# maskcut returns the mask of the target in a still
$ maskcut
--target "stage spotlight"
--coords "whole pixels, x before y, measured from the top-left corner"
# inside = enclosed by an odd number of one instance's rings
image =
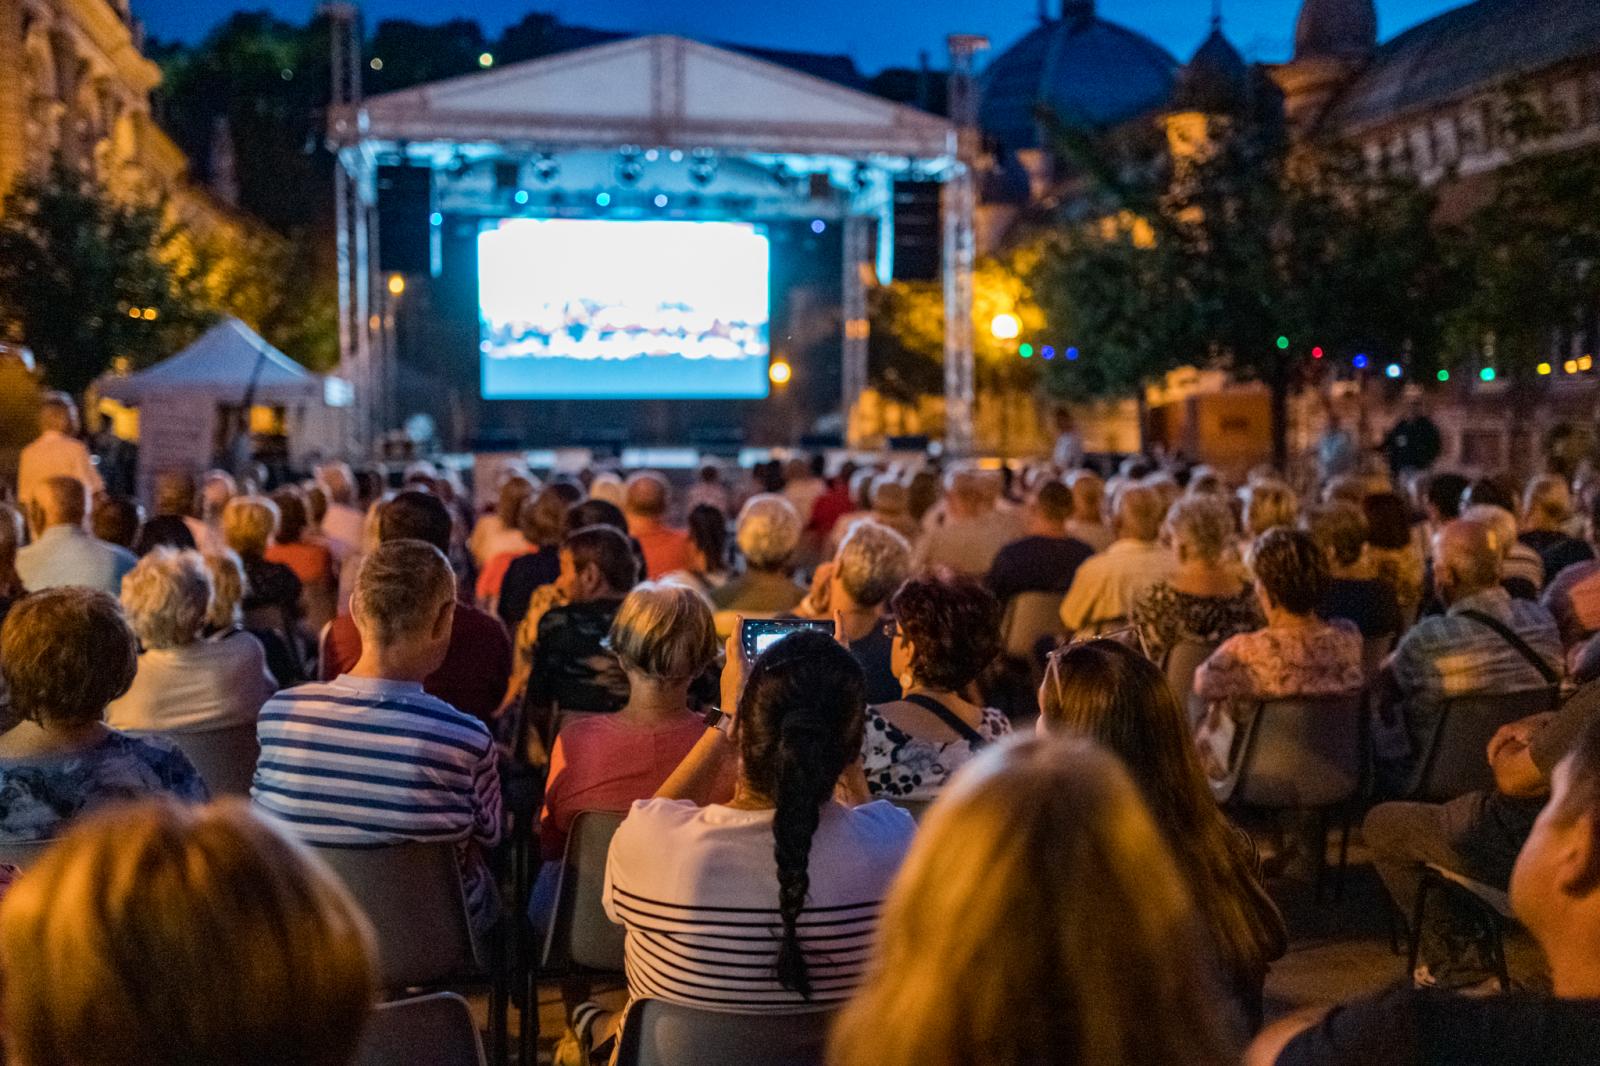
[[[609,206],[612,201],[611,195],[607,192],[600,192],[595,199],[596,205],[603,208]]]
[[[436,227],[442,225],[443,219],[442,213],[435,211],[430,214],[429,220],[431,225]]]
[[[682,162],[684,158],[684,153],[678,149],[673,149],[669,154],[669,160],[674,163]]]
[[[812,233],[820,235],[826,230],[826,222],[821,219],[816,219],[811,222],[810,226]]]
[[[403,275],[396,273],[390,275],[387,281],[387,290],[392,295],[399,296],[405,291],[406,283]]]
[[[547,184],[556,179],[560,172],[560,165],[551,152],[541,153],[533,168],[536,178],[541,182]]]
[[[689,170],[689,177],[692,183],[699,187],[706,187],[716,178],[718,170],[718,164],[715,152],[710,149],[695,149],[692,154]]]
[[[769,378],[773,384],[781,386],[786,385],[792,379],[792,369],[789,363],[780,359],[772,362],[769,367]]]
[[[524,189],[520,189],[515,192],[513,198],[516,204],[520,206],[525,205],[530,201],[530,193]]]
[[[623,147],[619,153],[619,159],[617,167],[617,178],[622,184],[631,186],[637,183],[642,177],[644,170],[640,149],[636,146],[630,145]]]
[[[647,151],[646,150],[644,157],[646,161],[653,162],[657,161],[660,155],[659,150],[653,148]]]
[[[488,52],[482,52],[478,57],[478,65],[482,68],[487,69],[492,67],[495,61],[494,56]]]
[[[990,324],[991,334],[995,339],[1004,340],[1016,339],[1021,333],[1021,324],[1017,316],[1009,313],[1002,313],[995,315]]]
[[[871,178],[871,170],[865,163],[857,163],[852,174],[851,184],[854,191],[858,193],[863,192],[869,185]]]
[[[658,208],[664,208],[668,206],[669,198],[665,193],[658,193],[653,200],[654,205]]]

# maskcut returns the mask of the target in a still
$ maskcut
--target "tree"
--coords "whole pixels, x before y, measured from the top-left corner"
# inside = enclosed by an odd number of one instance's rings
[[[1119,165],[1115,155],[1090,136],[1063,132],[1057,142],[1085,174],[1098,199],[1099,215],[1067,219],[1065,236],[1039,285],[1047,303],[1074,326],[1084,358],[1052,369],[1051,381],[1061,393],[1125,393],[1183,365],[1215,365],[1268,386],[1273,407],[1273,455],[1281,467],[1287,461],[1287,407],[1292,392],[1309,378],[1313,345],[1338,359],[1396,360],[1424,369],[1438,357],[1441,319],[1450,298],[1449,270],[1431,223],[1434,200],[1414,183],[1372,173],[1363,161],[1331,145],[1296,152],[1273,123],[1214,119],[1201,150],[1161,165]]]
[[[214,317],[188,278],[176,271],[168,255],[175,236],[159,204],[122,203],[110,198],[83,176],[58,166],[44,179],[21,183],[8,198],[0,225],[0,319],[9,335],[33,348],[49,385],[78,394],[118,359],[141,368],[175,351],[194,337]]]

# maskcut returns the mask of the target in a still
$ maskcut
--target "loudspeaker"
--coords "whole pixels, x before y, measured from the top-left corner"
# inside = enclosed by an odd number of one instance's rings
[[[943,238],[940,207],[941,183],[926,181],[896,181],[893,188],[894,252],[894,276],[898,279],[912,281],[932,281],[940,276]]]
[[[377,173],[378,254],[379,270],[385,273],[432,274],[432,170],[427,167],[403,165],[379,166]]]

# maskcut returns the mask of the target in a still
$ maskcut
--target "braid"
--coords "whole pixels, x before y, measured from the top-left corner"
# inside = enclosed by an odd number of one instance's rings
[[[809,1000],[812,992],[808,969],[797,926],[810,887],[809,860],[813,837],[820,821],[820,807],[832,791],[838,775],[819,770],[829,762],[823,751],[837,744],[827,731],[797,715],[785,722],[778,757],[778,772],[773,829],[783,935],[777,958],[779,984]]]

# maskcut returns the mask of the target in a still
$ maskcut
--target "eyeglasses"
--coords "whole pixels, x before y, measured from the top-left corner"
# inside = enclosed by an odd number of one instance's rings
[[[897,621],[891,618],[885,620],[882,624],[881,629],[884,636],[892,640],[901,636],[901,630]]]
[[[1047,659],[1052,666],[1061,655],[1075,646],[1101,640],[1110,640],[1137,648],[1146,658],[1150,658],[1149,649],[1141,626],[1128,625],[1116,629],[1100,632],[1080,632],[1048,654]]]

